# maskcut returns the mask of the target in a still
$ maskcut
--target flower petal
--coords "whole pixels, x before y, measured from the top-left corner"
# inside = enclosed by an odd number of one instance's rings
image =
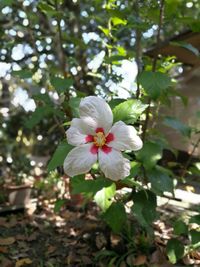
[[[143,144],[143,143],[139,136],[138,136],[136,131],[134,127],[129,125],[127,125],[123,122],[121,121],[116,122],[111,129],[111,133],[112,133],[114,137],[113,141],[109,142],[109,146],[121,151],[126,150],[131,150],[136,151],[142,148]]]
[[[66,132],[67,140],[68,143],[72,145],[76,146],[87,143],[88,139],[87,137],[88,137],[87,135],[83,134],[75,127],[71,126]]]
[[[66,158],[64,162],[64,169],[65,173],[71,177],[81,174],[86,173],[90,170],[92,166],[97,160],[97,154],[93,153],[90,151],[92,146],[92,144],[86,144],[75,148],[70,151]]]
[[[90,118],[85,118],[81,119],[77,118],[74,118],[71,122],[71,127],[73,127],[77,128],[78,131],[82,134],[88,135],[89,134],[94,134],[95,132],[96,127],[96,123]]]
[[[106,177],[111,179],[112,180],[117,181],[126,177],[130,174],[130,164],[129,160],[123,157],[121,152],[116,150],[112,148],[112,150],[107,153],[100,149],[99,150],[99,165],[101,170],[102,170]]]
[[[108,104],[101,98],[94,96],[88,96],[90,97],[86,97],[81,101],[80,106],[80,115],[81,119],[91,120],[96,123],[96,128],[103,128],[105,133],[108,133],[111,128],[113,120],[113,115],[111,110]]]

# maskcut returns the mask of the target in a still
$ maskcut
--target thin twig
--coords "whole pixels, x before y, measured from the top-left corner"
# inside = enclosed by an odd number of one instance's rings
[[[59,43],[61,55],[60,60],[61,67],[63,74],[63,75],[66,79],[67,75],[66,66],[67,66],[66,61],[65,52],[63,48],[62,29],[61,31],[60,21],[61,23],[61,21],[59,17],[58,16],[57,21],[58,35],[59,39]],[[55,7],[56,11],[59,11],[58,1],[56,0],[55,1]]]
[[[138,71],[138,73],[137,78],[142,69],[142,49],[141,40],[142,34],[140,29],[138,28],[136,28],[136,38],[135,47],[136,55],[135,57],[137,65]],[[139,2],[140,1],[136,0],[134,7],[136,15],[137,20],[138,22],[140,18],[139,11]],[[137,86],[136,95],[136,99],[139,99],[140,93],[140,88],[138,80],[138,77],[137,80]]]
[[[160,35],[161,35],[161,31],[163,23],[164,15],[164,6],[165,0],[161,0],[160,3],[160,11],[158,27],[156,47],[160,47],[161,40]],[[146,119],[143,126],[142,140],[144,141],[146,136],[146,133],[148,126],[150,116],[151,102],[152,101],[150,97],[149,96],[148,102],[148,106],[146,110]],[[156,70],[157,61],[158,57],[158,54],[155,54],[152,64],[152,71],[155,72]]]
[[[187,170],[191,162],[192,158],[193,155],[197,147],[199,146],[200,142],[200,136],[197,141],[193,146],[193,148],[187,161],[182,172],[182,173],[181,177],[183,181],[184,179],[184,178],[187,172]]]

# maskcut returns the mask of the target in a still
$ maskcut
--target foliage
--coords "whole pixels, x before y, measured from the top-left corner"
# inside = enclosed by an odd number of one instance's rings
[[[163,151],[167,148],[173,150],[162,137],[157,127],[159,120],[164,125],[175,130],[189,140],[193,134],[199,134],[199,129],[184,124],[176,118],[159,114],[161,105],[166,106],[170,105],[171,98],[175,96],[184,102],[184,98],[176,89],[176,78],[178,69],[173,57],[150,57],[146,52],[152,45],[159,46],[162,39],[167,39],[175,33],[180,33],[185,29],[195,32],[199,31],[199,1],[191,1],[192,8],[187,7],[188,1],[165,1],[165,15],[162,14],[162,1],[148,0],[148,9],[144,1],[91,1],[87,0],[79,1],[57,0],[19,1],[0,1],[0,7],[2,11],[0,23],[1,27],[0,55],[2,63],[11,64],[8,71],[1,80],[1,96],[3,105],[7,108],[6,97],[13,98],[13,93],[18,87],[24,89],[37,106],[25,113],[23,106],[11,104],[9,108],[9,116],[1,116],[1,124],[6,126],[1,130],[0,145],[5,152],[1,166],[7,165],[6,160],[10,154],[14,158],[14,148],[17,142],[18,149],[16,158],[21,155],[20,163],[24,163],[22,149],[25,155],[35,154],[43,156],[51,156],[45,169],[49,172],[57,170],[57,176],[62,176],[61,169],[65,158],[73,147],[66,142],[65,131],[69,126],[73,117],[78,117],[78,107],[82,97],[89,95],[97,95],[106,99],[112,108],[115,122],[121,120],[128,124],[134,125],[143,138],[143,148],[135,153],[125,151],[126,157],[130,158],[132,168],[130,176],[118,183],[112,183],[94,166],[88,180],[83,175],[71,178],[72,191],[75,194],[80,193],[89,199],[93,198],[101,209],[103,219],[115,233],[123,233],[127,219],[125,207],[127,201],[133,201],[130,214],[138,221],[144,231],[151,233],[152,224],[157,218],[157,196],[163,196],[167,192],[173,195],[174,186],[179,178],[175,176],[167,166],[162,166]],[[170,239],[167,246],[167,254],[171,263],[176,263],[184,254],[184,247],[178,239]],[[189,235],[192,245],[199,243],[199,232],[195,230],[189,231],[185,222],[179,221],[174,226],[174,234],[178,236],[184,234]],[[134,58],[137,62],[138,72],[136,79],[133,68],[128,75],[125,70],[119,69],[127,59],[130,64]],[[184,43],[173,44],[184,48],[199,56],[198,52],[190,44]],[[130,191],[124,194],[118,195],[119,186],[129,187]],[[65,203],[63,199],[58,199],[55,208],[55,213]],[[199,173],[198,165],[190,167],[190,172]],[[38,135],[42,135],[42,142],[37,141]],[[125,97],[121,98],[119,89],[120,87]],[[199,216],[192,219],[199,223]],[[124,84],[124,75],[129,77]],[[159,21],[160,15],[164,21]],[[27,173],[31,167],[29,163]],[[19,166],[16,172],[23,167]],[[44,182],[39,185],[44,186]]]

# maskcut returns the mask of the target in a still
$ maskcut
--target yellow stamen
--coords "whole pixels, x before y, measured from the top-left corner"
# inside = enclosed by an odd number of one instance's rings
[[[95,136],[94,137],[94,144],[99,147],[100,147],[104,146],[106,142],[106,138],[103,132],[99,132],[95,134],[97,135]]]

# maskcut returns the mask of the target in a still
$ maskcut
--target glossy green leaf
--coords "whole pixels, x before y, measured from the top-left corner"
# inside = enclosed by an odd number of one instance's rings
[[[186,49],[191,52],[198,57],[199,55],[199,50],[189,43],[179,41],[179,42],[172,41],[174,42],[169,42],[173,45],[178,46]]]
[[[127,20],[117,17],[112,17],[111,19],[114,26],[121,25],[126,25],[127,24]]]
[[[169,240],[167,244],[166,251],[167,249],[167,255],[171,263],[174,264],[180,259],[183,257],[184,252],[184,248],[183,244],[178,240],[173,238]]]
[[[73,147],[66,142],[65,140],[61,142],[56,149],[52,157],[47,166],[48,171],[51,171],[55,169],[56,167],[61,166],[62,166],[66,157]]]
[[[147,227],[155,220],[157,216],[156,207],[157,205],[156,196],[153,192],[146,190],[142,190],[133,194],[133,202],[134,204],[132,208],[132,211],[134,215],[142,226]]]
[[[154,169],[149,171],[147,174],[148,178],[151,183],[152,190],[158,194],[162,194],[164,192],[168,192],[173,193],[174,186],[173,183],[173,179],[165,172],[157,167],[157,168]]]
[[[27,70],[19,70],[17,71],[13,71],[12,74],[13,76],[17,76],[22,79],[32,78],[33,73],[31,72],[33,71]]]
[[[185,136],[190,137],[191,133],[191,128],[187,125],[186,125],[177,119],[173,117],[166,117],[163,122],[163,124],[176,130],[181,133],[181,134]]]
[[[114,122],[121,120],[127,123],[134,123],[138,118],[144,111],[147,107],[147,105],[142,103],[141,101],[135,99],[131,99],[123,102],[116,106],[113,110]]]
[[[196,215],[195,215],[190,218],[189,223],[193,223],[198,224],[200,225],[200,214]]]
[[[94,197],[94,199],[98,206],[104,211],[105,211],[109,208],[112,203],[112,199],[115,194],[116,190],[116,184],[114,183],[113,182],[110,186],[102,188],[100,191],[98,191]]]
[[[73,84],[73,80],[70,78],[64,78],[56,77],[52,77],[51,79],[51,83],[52,85],[56,90],[59,94],[61,93],[65,93],[63,92],[68,91]]]
[[[142,86],[146,92],[151,98],[155,100],[159,97],[160,97],[163,92],[171,85],[171,80],[166,74],[159,72],[155,72],[145,71],[138,75],[138,81]]]
[[[73,194],[84,193],[88,193],[93,195],[95,194],[103,188],[109,187],[112,185],[112,181],[109,180],[104,178],[98,178],[95,180],[85,180],[85,179],[84,175],[80,176],[76,176],[71,179],[72,191]]]
[[[156,165],[157,161],[161,159],[162,157],[162,147],[158,144],[153,142],[147,141],[149,142],[144,143],[143,147],[140,151],[136,153],[136,158],[143,163],[143,164],[146,170],[151,169]]]
[[[111,228],[114,231],[112,232],[118,233],[121,231],[124,226],[126,222],[127,218],[126,212],[123,204],[118,202],[116,203],[114,202],[104,214],[103,217],[103,218],[106,222]]]
[[[29,128],[30,129],[31,129],[36,125],[41,122],[44,118],[50,116],[54,111],[52,107],[48,106],[42,106],[40,107],[40,106],[36,108],[36,109],[31,115],[25,122],[25,127]]]
[[[173,226],[174,230],[174,234],[176,235],[187,234],[188,232],[188,227],[185,222],[179,219],[179,220],[176,221]]]
[[[194,230],[192,230],[189,232],[190,236],[191,242],[193,245],[199,243],[200,243],[200,231]]]
[[[66,199],[60,199],[56,200],[56,201],[54,205],[54,212],[56,212],[56,213],[60,211],[61,207],[66,203]]]

